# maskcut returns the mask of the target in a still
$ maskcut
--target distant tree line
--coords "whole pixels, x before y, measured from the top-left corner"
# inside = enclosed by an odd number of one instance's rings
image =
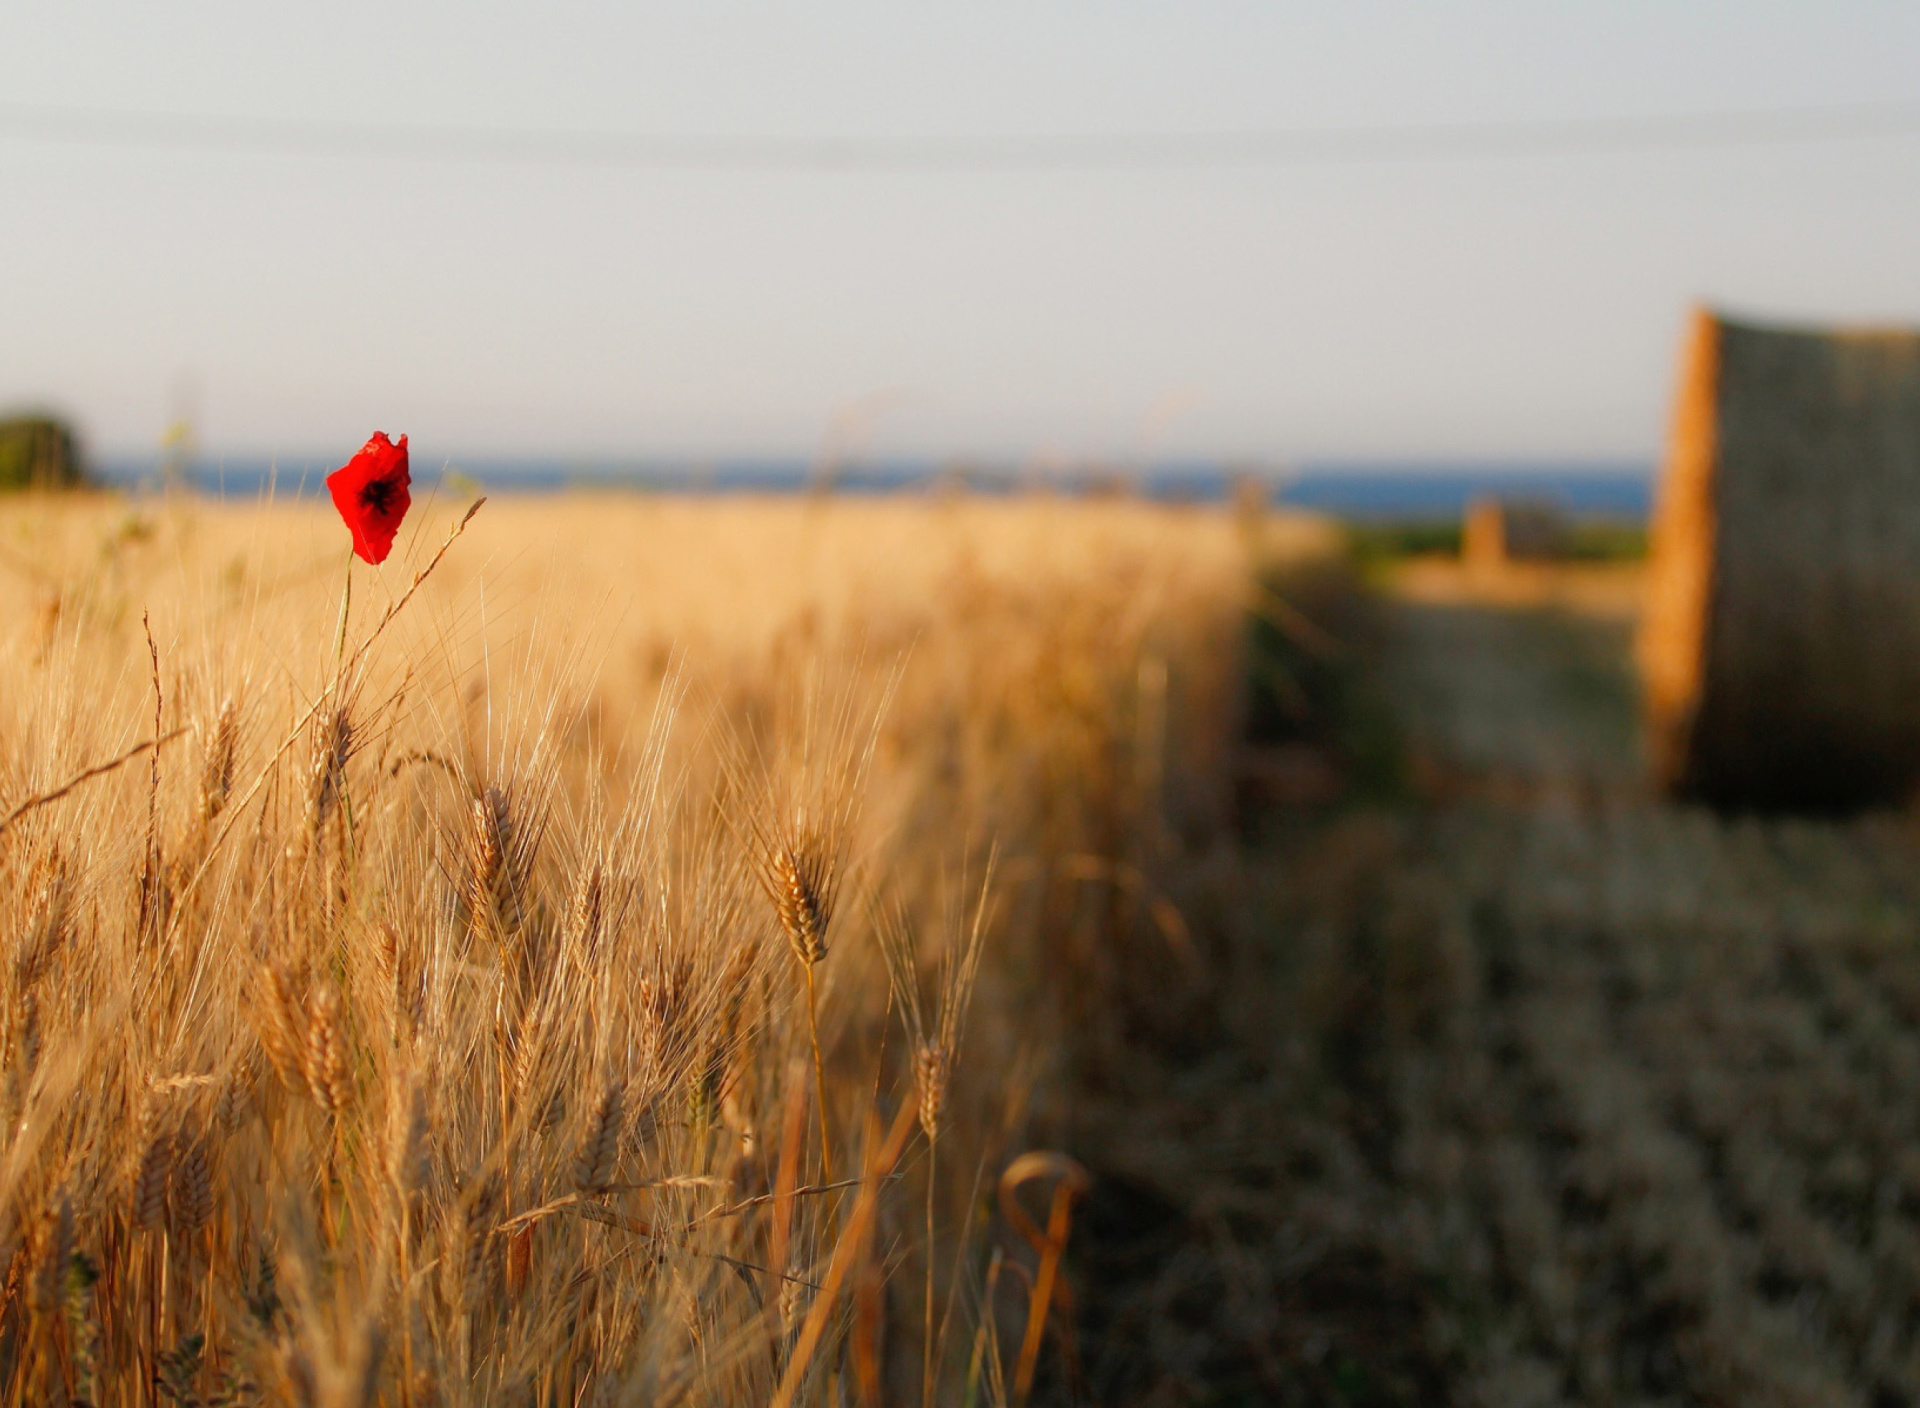
[[[87,478],[76,437],[69,426],[54,417],[43,415],[0,416],[0,490],[77,488],[85,483]]]

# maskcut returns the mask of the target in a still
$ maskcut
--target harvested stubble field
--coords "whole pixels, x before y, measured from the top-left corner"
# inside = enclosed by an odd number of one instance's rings
[[[1041,1147],[1068,1135],[1082,1061],[1125,1045],[1121,1012],[1156,1009],[1162,979],[1203,962],[1174,897],[1194,857],[1225,845],[1250,558],[1324,554],[1322,528],[1117,504],[696,503],[626,499],[418,505],[389,564],[347,572],[344,533],[316,507],[21,499],[0,513],[0,1042],[0,1382],[10,1403],[996,1403],[1074,1394],[1082,1380],[1070,1284],[1057,1273],[1081,1170]]]
[[[1481,591],[1443,569],[1402,578],[1384,604],[1366,674],[1399,720],[1406,792],[1393,804],[1354,806],[1318,821],[1270,820],[1253,856],[1215,884],[1227,972],[1206,1009],[1211,1021],[1108,1068],[1106,1097],[1090,1106],[1078,1144],[1101,1179],[1079,1233],[1095,1266],[1091,1373],[1112,1402],[1873,1405],[1920,1402],[1920,833],[1904,814],[1838,821],[1728,819],[1659,803],[1644,791],[1629,654],[1633,576],[1560,584],[1565,590]]]

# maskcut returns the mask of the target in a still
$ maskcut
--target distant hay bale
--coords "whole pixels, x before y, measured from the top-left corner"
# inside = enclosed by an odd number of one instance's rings
[[[75,435],[63,422],[44,415],[28,415],[0,419],[0,490],[73,488],[84,484],[85,476]]]
[[[1462,523],[1462,561],[1472,570],[1497,571],[1512,561],[1546,561],[1565,555],[1568,534],[1563,516],[1552,503],[1536,499],[1483,496],[1469,502]]]
[[[1656,781],[1672,793],[1732,809],[1843,810],[1905,801],[1920,781],[1920,332],[1773,330],[1733,323],[1702,309],[1694,318],[1682,367],[1671,446],[1655,510],[1647,599],[1638,646]]]
[[[1471,569],[1479,571],[1497,570],[1505,565],[1507,556],[1505,516],[1499,500],[1491,498],[1476,498],[1468,504],[1463,521],[1461,551],[1462,561]]]

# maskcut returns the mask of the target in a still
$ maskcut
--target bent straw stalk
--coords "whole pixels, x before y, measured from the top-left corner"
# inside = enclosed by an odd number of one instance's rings
[[[1031,1391],[1041,1345],[1054,1296],[1054,1287],[1067,1244],[1073,1201],[1091,1186],[1091,1178],[1079,1163],[1065,1155],[1049,1151],[1033,1151],[1016,1158],[1003,1173],[998,1189],[1002,1215],[1036,1251],[1040,1259],[1029,1300],[1027,1323],[1017,1363],[1013,1399],[1014,1408],[1023,1408]],[[1055,1179],[1046,1231],[1037,1228],[1020,1203],[1017,1191],[1026,1183],[1048,1177]]]

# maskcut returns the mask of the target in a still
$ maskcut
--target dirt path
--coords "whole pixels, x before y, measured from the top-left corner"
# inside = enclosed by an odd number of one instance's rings
[[[1224,866],[1189,897],[1223,936],[1204,1038],[1142,1046],[1086,1111],[1087,1142],[1103,1180],[1087,1221],[1089,1375],[1105,1402],[1893,1404],[1920,1402],[1920,854],[1908,820],[1730,822],[1657,804],[1641,790],[1622,618],[1425,600],[1399,604],[1382,673],[1413,757],[1418,800],[1291,828],[1252,865]]]

